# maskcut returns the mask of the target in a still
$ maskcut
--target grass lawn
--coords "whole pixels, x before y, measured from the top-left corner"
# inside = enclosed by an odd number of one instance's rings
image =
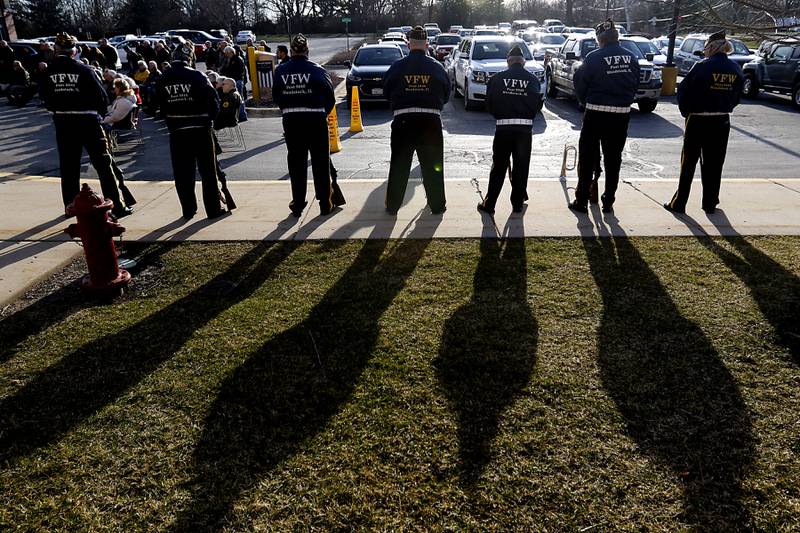
[[[800,238],[628,239],[428,240],[156,245],[147,248],[145,264],[129,294],[112,306],[84,304],[74,282],[27,306],[15,306],[0,323],[0,530],[85,530],[150,531],[359,529],[652,530],[799,530],[800,521]]]

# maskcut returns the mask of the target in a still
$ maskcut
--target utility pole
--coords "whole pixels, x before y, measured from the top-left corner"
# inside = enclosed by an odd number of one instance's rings
[[[674,50],[677,32],[680,16],[681,0],[674,0],[673,9],[673,15],[671,25],[670,27],[668,51],[667,58],[667,66],[674,67]]]

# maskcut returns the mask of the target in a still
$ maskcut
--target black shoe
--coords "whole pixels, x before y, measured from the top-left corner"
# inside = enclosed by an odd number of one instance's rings
[[[293,201],[289,206],[291,212],[295,217],[299,218],[302,214],[303,209],[307,206],[307,202],[302,202],[302,204],[300,205],[295,206]]]
[[[320,216],[327,216],[331,214],[333,210],[332,208],[326,208],[320,207]]]
[[[714,207],[702,207],[703,211],[707,214],[713,214],[716,212],[716,208]]]
[[[669,203],[664,203],[663,205],[664,209],[672,213],[679,214],[685,214],[685,210],[672,207]]]
[[[123,218],[132,214],[133,213],[133,209],[129,207],[117,207],[112,210],[112,214],[115,218],[120,219],[118,218]]]
[[[512,209],[513,213],[522,213],[524,209],[524,204],[522,205],[516,206],[512,206]]]
[[[568,208],[576,212],[581,212],[579,213],[587,214],[588,213],[588,209],[587,205],[583,204],[581,204],[576,200],[568,204]]]
[[[207,213],[207,219],[213,219],[221,217],[225,212],[226,211],[220,210],[219,211],[211,212],[212,213]]]
[[[601,211],[604,213],[612,213],[613,211],[613,203],[611,204],[605,204],[605,202],[602,206]]]
[[[392,209],[387,207],[386,209],[386,213],[391,216],[397,216],[398,212],[398,209]]]
[[[481,202],[477,204],[477,210],[486,213],[493,216],[495,214],[495,210],[487,207]]]
[[[182,217],[186,220],[190,220],[195,216],[196,212],[197,211],[193,212],[184,212],[182,215]]]
[[[345,205],[346,201],[340,187],[335,182],[332,187],[332,195],[331,199],[334,206],[339,207]]]
[[[431,213],[434,215],[441,215],[446,211],[446,207],[445,207],[438,211],[431,210]]]

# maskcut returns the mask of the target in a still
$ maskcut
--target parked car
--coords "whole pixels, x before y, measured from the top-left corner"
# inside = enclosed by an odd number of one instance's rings
[[[15,59],[21,62],[23,66],[29,73],[33,73],[36,71],[38,62],[37,58],[40,42],[37,40],[19,40],[8,43],[15,55]]]
[[[539,31],[529,33],[525,32],[523,39],[527,42],[533,56],[538,61],[543,61],[547,60],[558,51],[562,44],[566,41],[566,37],[560,34],[547,33]]]
[[[495,29],[481,28],[474,31],[474,36],[504,36],[501,32]]]
[[[406,33],[403,28],[398,26],[399,27],[389,27],[387,31],[387,33],[399,33],[403,35]]]
[[[539,26],[539,23],[535,20],[524,20],[514,20],[512,23],[512,31],[517,32],[518,36],[522,36],[518,34],[523,33],[532,28],[535,28]]]
[[[427,39],[429,44],[433,44],[435,37],[439,35],[442,31],[438,28],[429,27],[425,28],[427,36]]]
[[[543,28],[548,28],[554,26],[561,26],[563,27],[564,25],[562,21],[558,19],[545,19],[542,23]]]
[[[448,33],[454,34],[458,34],[458,32],[464,27],[461,25],[451,25],[447,32]]]
[[[559,34],[563,34],[566,27],[562,25],[557,25],[553,26],[550,26],[546,28],[547,32]]]
[[[229,36],[228,32],[224,29],[213,29],[208,31],[208,33],[215,37],[217,37],[221,39],[225,39]]]
[[[486,84],[491,76],[508,68],[506,59],[509,51],[514,45],[520,45],[526,62],[525,68],[537,77],[541,85],[543,95],[546,84],[544,67],[533,57],[524,41],[516,37],[506,36],[476,36],[463,39],[459,47],[453,52],[451,61],[447,64],[456,96],[463,96],[465,109],[474,109],[486,99]]]
[[[650,40],[658,48],[662,55],[667,56],[668,54],[669,41],[669,37],[665,36],[663,36]],[[680,47],[682,45],[683,39],[679,37],[676,37],[675,42],[675,50],[677,51]]]
[[[135,38],[125,40],[114,45],[113,45],[117,50],[119,62],[116,68],[122,68],[122,66],[127,65],[128,60],[127,57],[127,48],[136,46],[140,43],[146,41],[150,43],[150,45],[154,47],[160,38],[142,37],[133,37]]]
[[[197,61],[202,61],[205,53],[205,49],[204,45],[208,40],[214,45],[225,40],[218,37],[215,37],[204,31],[200,30],[179,29],[177,30],[170,30],[166,33],[171,36],[179,36],[184,38],[185,40],[193,43],[195,47],[195,53]]]
[[[652,42],[652,41],[642,36],[631,36],[629,35],[624,38],[635,43],[648,60],[658,67],[662,67],[666,65],[667,58]]]
[[[566,41],[548,63],[546,68],[547,90],[547,96],[554,98],[560,94],[575,97],[574,81],[574,74],[588,54],[599,47],[593,34],[574,34],[567,37]],[[652,112],[656,108],[661,91],[662,82],[661,71],[648,61],[637,45],[631,39],[621,38],[620,45],[627,49],[637,58],[640,68],[640,81],[635,100],[640,111],[644,113]],[[583,103],[579,101],[579,106],[583,107]]]
[[[593,28],[583,27],[564,27],[561,33],[566,34],[578,33],[583,34],[593,33],[595,31]]]
[[[500,32],[505,35],[511,34],[512,30],[512,24],[507,22],[500,22],[502,23],[498,23],[497,27]]]
[[[234,40],[237,45],[241,45],[246,44],[248,40],[252,40],[252,42],[256,42],[256,37],[254,33],[250,30],[240,30],[237,34]]]
[[[407,25],[401,27],[403,33],[406,35],[413,29],[412,26],[407,26]]]
[[[681,46],[675,53],[675,62],[679,75],[686,75],[695,63],[703,59],[703,51],[705,43],[708,38],[708,34],[691,34],[686,37]],[[741,41],[737,39],[728,39],[733,47],[733,53],[729,55],[730,59],[742,66],[747,63],[755,60],[758,56],[752,53],[746,45]]]
[[[764,57],[758,57],[752,61],[745,64],[743,68],[745,77],[743,92],[744,96],[751,98],[758,96],[760,90],[791,95],[793,106],[800,109],[800,41],[793,39],[792,40],[774,44],[766,52]]]
[[[431,55],[438,60],[442,61],[457,47],[461,40],[460,36],[456,34],[451,34],[439,34],[435,39],[431,51]]]
[[[359,48],[352,62],[348,61],[344,63],[349,69],[346,79],[347,97],[349,102],[352,94],[352,87],[358,87],[359,99],[369,101],[385,101],[383,85],[385,74],[393,63],[402,58],[404,54],[399,46],[393,43],[385,44],[365,44]]]
[[[474,35],[475,31],[474,29],[468,28],[464,28],[460,30],[459,30],[458,34],[461,38],[468,37]]]
[[[136,35],[130,34],[127,34],[123,35],[118,35],[108,38],[107,40],[110,45],[115,45],[118,43],[128,39],[133,39],[137,37]]]

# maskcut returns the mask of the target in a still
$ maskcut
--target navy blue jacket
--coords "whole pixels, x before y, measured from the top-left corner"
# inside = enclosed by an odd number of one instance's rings
[[[309,61],[307,57],[294,55],[290,60],[279,65],[276,70],[273,87],[273,99],[282,110],[289,108],[300,108],[323,109],[326,115],[330,113],[335,104],[334,91],[330,77],[324,68],[313,62]]]
[[[156,86],[156,93],[161,110],[165,117],[165,121],[170,131],[192,128],[210,128],[219,111],[219,98],[217,92],[211,85],[205,75],[188,66],[184,61],[174,61],[170,69],[163,73]]]
[[[451,87],[449,77],[440,63],[423,51],[415,50],[405,57],[393,63],[387,72],[384,79],[384,89],[392,110],[397,110],[414,107],[434,109],[441,110],[449,98]]]
[[[542,98],[540,84],[536,76],[526,70],[522,64],[515,64],[506,70],[495,75],[490,78],[487,87],[486,105],[487,109],[497,120],[506,119],[526,119],[533,120],[541,104]]]
[[[743,72],[740,66],[729,58],[723,53],[718,53],[712,57],[696,63],[678,86],[677,95],[678,104],[682,116],[687,117],[693,113],[730,113],[739,103],[743,87]]]
[[[63,112],[97,114],[102,117],[106,114],[108,105],[108,96],[97,73],[93,68],[67,56],[57,56],[50,65],[46,74],[42,78],[41,94],[48,110],[56,114]]]
[[[622,107],[628,107],[634,102],[640,79],[640,68],[637,58],[629,51],[618,44],[608,44],[589,53],[574,75],[574,85],[576,95],[580,102],[600,105]]]

